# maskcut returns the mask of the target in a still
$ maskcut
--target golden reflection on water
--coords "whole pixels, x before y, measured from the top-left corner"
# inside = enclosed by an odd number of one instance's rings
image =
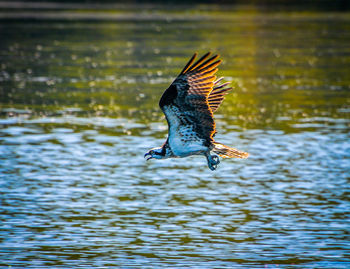
[[[350,17],[348,13],[264,12],[256,10],[222,9],[199,6],[188,9],[147,9],[141,14],[134,8],[118,10],[73,10],[54,12],[13,11],[14,20],[0,12],[0,107],[0,185],[1,193],[0,266],[35,268],[41,267],[62,268],[82,266],[89,267],[162,268],[207,267],[218,268],[274,268],[286,266],[290,268],[349,268],[348,212],[350,83]],[[223,62],[218,73],[231,81],[235,89],[226,99],[216,114],[219,140],[250,152],[252,156],[245,161],[224,160],[215,174],[208,172],[203,158],[190,158],[146,163],[142,157],[146,150],[163,142],[167,131],[166,123],[157,104],[162,93],[194,52],[204,53],[210,51],[221,54]]]
[[[247,14],[205,10],[187,20],[177,19],[171,20],[153,19],[129,21],[95,22],[86,23],[77,21],[70,23],[51,22],[47,24],[32,22],[25,24],[6,22],[7,26],[2,28],[2,33],[6,38],[1,47],[4,60],[2,66],[2,104],[4,108],[30,108],[34,112],[50,113],[70,107],[78,108],[90,114],[139,118],[143,121],[156,120],[162,116],[159,110],[155,105],[162,92],[176,76],[180,68],[195,51],[212,51],[221,54],[224,61],[218,74],[227,77],[235,87],[234,92],[227,96],[225,103],[219,113],[233,115],[229,119],[232,124],[247,128],[263,128],[267,127],[289,129],[294,124],[305,118],[348,118],[349,90],[349,32],[348,16],[323,13],[309,14],[266,14],[250,10]]]

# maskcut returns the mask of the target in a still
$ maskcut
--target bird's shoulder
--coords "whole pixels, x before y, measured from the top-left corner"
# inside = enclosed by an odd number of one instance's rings
[[[188,124],[193,125],[195,130],[202,136],[211,138],[215,132],[215,124],[213,116],[213,111],[215,111],[223,100],[223,96],[230,88],[225,87],[228,84],[220,84],[221,79],[216,81],[216,77],[217,67],[221,62],[218,55],[212,56],[208,53],[195,62],[196,54],[194,54],[181,72],[169,87],[165,91],[160,99],[159,104],[167,119],[169,126],[175,123]]]

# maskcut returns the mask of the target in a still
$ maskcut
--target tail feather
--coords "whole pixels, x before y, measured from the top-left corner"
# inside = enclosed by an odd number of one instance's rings
[[[214,142],[214,146],[215,146],[213,150],[214,152],[223,158],[248,158],[249,154],[249,153],[244,152],[233,148],[231,148],[223,144],[216,142]]]

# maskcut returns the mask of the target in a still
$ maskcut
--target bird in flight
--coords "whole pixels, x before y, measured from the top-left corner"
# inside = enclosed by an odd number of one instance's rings
[[[145,156],[148,160],[153,158],[158,159],[185,157],[192,155],[204,155],[207,160],[208,166],[211,170],[215,170],[220,162],[218,155],[224,158],[247,158],[249,154],[245,152],[229,147],[214,140],[214,136],[216,131],[213,115],[223,101],[224,97],[232,88],[228,86],[230,82],[222,83],[222,78],[216,79],[217,66],[221,63],[218,55],[211,56],[210,51],[195,62],[198,53],[195,53],[175,80],[163,94],[159,102],[159,106],[165,114],[168,125],[168,136],[164,144],[160,147],[154,148],[148,151]]]

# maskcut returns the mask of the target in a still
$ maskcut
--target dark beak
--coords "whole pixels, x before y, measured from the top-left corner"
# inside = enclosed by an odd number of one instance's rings
[[[144,156],[144,158],[149,155],[151,156],[147,158],[146,161],[147,161],[152,158],[153,158],[150,153],[146,153]]]

